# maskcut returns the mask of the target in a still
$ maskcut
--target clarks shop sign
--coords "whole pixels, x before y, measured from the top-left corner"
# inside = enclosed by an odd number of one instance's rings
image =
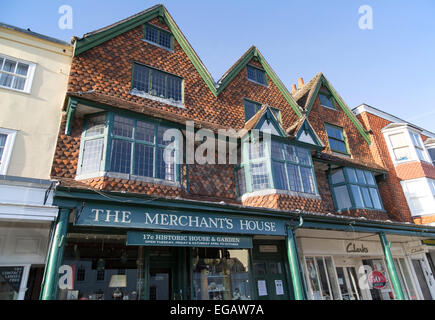
[[[119,207],[97,204],[86,204],[78,215],[74,225],[87,226],[118,227],[137,229],[152,229],[169,230],[226,233],[251,234],[278,235],[286,235],[285,223],[281,220],[270,218],[256,218],[243,216],[208,213],[196,213],[161,209],[134,207]]]

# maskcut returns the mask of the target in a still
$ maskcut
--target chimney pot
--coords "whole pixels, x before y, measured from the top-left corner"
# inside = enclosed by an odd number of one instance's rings
[[[300,89],[304,84],[303,78],[301,77],[299,78],[298,79],[298,89]]]
[[[297,89],[296,84],[292,84],[291,87],[291,92],[292,94],[297,91]]]

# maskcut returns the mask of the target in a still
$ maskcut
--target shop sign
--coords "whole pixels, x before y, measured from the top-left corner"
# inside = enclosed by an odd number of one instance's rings
[[[10,286],[14,291],[18,292],[20,288],[20,285],[24,267],[0,267],[0,277],[4,279]]]
[[[232,236],[217,234],[188,234],[166,233],[145,232],[133,231],[127,231],[127,245],[165,246],[194,247],[210,247],[233,248],[244,248],[242,249],[252,248],[252,237]]]
[[[382,273],[378,271],[373,271],[369,274],[368,279],[369,283],[376,289],[384,289],[386,285],[387,280],[383,273]]]
[[[149,229],[181,231],[209,232],[247,234],[280,235],[286,235],[285,221],[271,218],[263,218],[207,213],[196,213],[162,209],[134,207],[121,207],[99,204],[86,204],[77,214],[74,224],[80,226],[122,227],[134,229]]]
[[[351,242],[346,245],[346,252],[349,253],[367,253],[369,252],[368,248],[363,245],[364,244],[356,245],[355,243]]]

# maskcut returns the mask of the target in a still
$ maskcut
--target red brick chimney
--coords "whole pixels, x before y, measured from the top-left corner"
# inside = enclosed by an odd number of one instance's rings
[[[296,84],[292,84],[291,87],[291,94],[295,93],[297,90]]]
[[[302,87],[304,84],[303,78],[301,77],[299,78],[298,79],[298,89],[302,88]]]

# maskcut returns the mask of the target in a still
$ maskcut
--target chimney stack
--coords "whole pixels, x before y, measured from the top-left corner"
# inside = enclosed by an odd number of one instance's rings
[[[298,79],[298,89],[302,88],[303,84],[304,86],[303,78],[301,77],[299,78]]]
[[[297,90],[296,84],[292,84],[291,87],[291,94],[295,93]]]

